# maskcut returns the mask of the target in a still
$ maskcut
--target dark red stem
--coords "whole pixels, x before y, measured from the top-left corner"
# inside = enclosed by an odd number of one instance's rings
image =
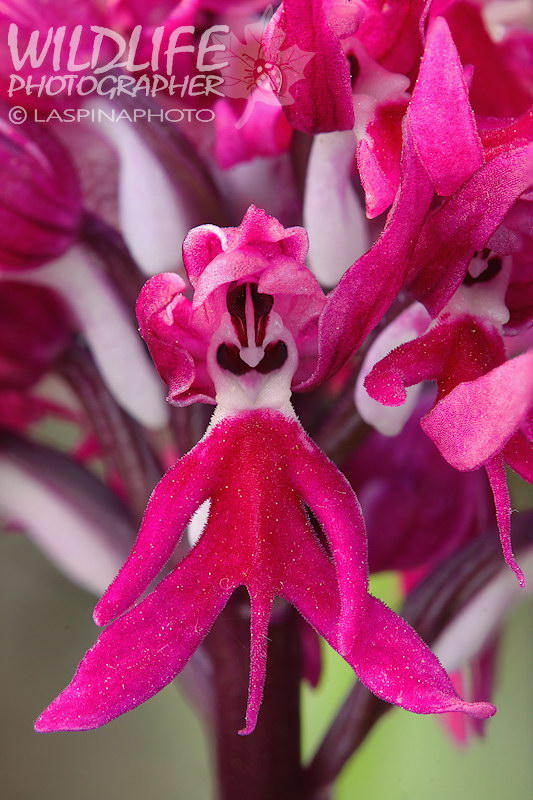
[[[303,775],[300,758],[300,650],[297,613],[291,608],[286,608],[274,615],[269,630],[269,652],[265,694],[258,724],[254,733],[248,736],[238,736],[237,731],[243,727],[246,706],[249,663],[249,605],[244,591],[236,593],[218,620],[207,642],[207,647],[213,663],[213,679],[215,683],[215,739],[219,800],[304,800]]]

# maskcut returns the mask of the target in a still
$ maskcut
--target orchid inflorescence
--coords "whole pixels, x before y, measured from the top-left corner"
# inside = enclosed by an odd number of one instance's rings
[[[487,676],[504,609],[496,608],[474,652],[464,653],[448,634],[470,603],[509,567],[523,590],[531,563],[531,534],[520,526],[514,556],[507,468],[533,482],[532,220],[533,128],[531,37],[517,7],[500,17],[498,3],[469,0],[355,0],[287,0],[265,17],[266,3],[204,0],[173,4],[85,1],[68,11],[68,26],[82,25],[80,52],[88,53],[90,26],[104,26],[137,43],[139,63],[156,40],[169,47],[181,25],[195,45],[210,26],[232,32],[231,57],[257,55],[244,85],[225,95],[136,98],[43,97],[9,92],[9,64],[1,62],[0,154],[4,168],[0,202],[0,510],[5,520],[19,523],[64,572],[101,596],[93,617],[105,630],[83,658],[72,681],[36,720],[37,731],[84,730],[102,726],[156,694],[189,664],[227,605],[248,592],[250,633],[248,698],[241,734],[251,734],[259,723],[266,676],[269,630],[294,606],[304,619],[299,634],[302,676],[313,672],[309,629],[322,636],[377,698],[417,713],[464,712],[478,728],[494,713]],[[30,8],[25,0],[11,0],[0,8],[2,30],[16,23],[19,38],[63,24],[66,3],[56,0]],[[403,617],[368,592],[369,572],[399,570],[407,598]],[[462,599],[450,617],[440,607],[432,629],[412,609],[454,597],[448,563],[459,564],[464,551]],[[445,666],[455,671],[469,660],[485,664],[485,674],[465,700],[419,632],[434,645]],[[120,112],[114,122],[61,123],[60,114],[67,105]],[[154,113],[170,106],[213,111],[211,122],[173,122]],[[70,451],[46,438],[47,426],[75,425],[78,443]],[[184,49],[172,68],[182,81],[195,59]],[[43,510],[24,507],[24,492],[44,489]],[[10,112],[19,100],[30,118],[16,126]],[[70,526],[69,537],[48,522],[47,511]],[[51,53],[38,63],[37,76],[49,70]],[[503,560],[489,544],[496,537],[499,532]]]

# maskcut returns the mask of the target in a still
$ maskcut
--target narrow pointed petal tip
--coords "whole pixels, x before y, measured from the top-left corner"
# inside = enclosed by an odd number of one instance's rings
[[[444,711],[451,712],[458,712],[465,713],[476,719],[483,720],[487,719],[495,715],[498,709],[493,704],[486,702],[468,702],[460,699],[459,698],[455,704]]]
[[[246,736],[252,734],[255,730],[257,723],[257,714],[255,714],[253,720],[247,721],[245,727],[239,730],[238,733],[239,736]]]
[[[91,724],[90,721],[74,714],[69,713],[69,698],[65,697],[68,691],[68,688],[56,698],[41,714],[36,720],[34,724],[34,730],[39,733],[72,732],[87,730],[97,727],[99,723]]]

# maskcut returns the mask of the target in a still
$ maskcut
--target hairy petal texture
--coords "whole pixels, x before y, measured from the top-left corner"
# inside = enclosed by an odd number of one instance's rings
[[[157,576],[172,554],[180,539],[189,520],[197,509],[211,494],[214,489],[210,473],[204,474],[203,469],[208,445],[203,440],[167,472],[155,488],[148,506],[135,544],[123,567],[95,609],[94,618],[98,625],[103,626],[126,611],[148,587]]]
[[[104,631],[82,661],[71,683],[38,719],[35,726],[37,731],[66,730],[85,730],[100,726],[144,702],[167,685],[182,669],[207,633],[211,625],[235,587],[228,585],[225,591],[221,587],[222,574],[215,573],[214,542],[205,538],[197,547],[168,577],[164,579],[147,599]],[[201,580],[201,576],[210,572],[212,580],[208,584]]]
[[[213,225],[202,225],[190,231],[184,242],[183,255],[188,277],[195,291],[192,303],[184,294],[187,284],[172,272],[155,276],[145,284],[138,299],[137,310],[141,333],[147,343],[159,373],[170,389],[168,400],[179,405],[188,405],[194,401],[215,403],[215,387],[207,363],[210,342],[227,310],[227,297],[230,283],[251,281],[257,284],[258,292],[273,296],[273,308],[295,340],[299,355],[295,383],[310,375],[316,359],[316,332],[319,314],[325,303],[325,297],[315,277],[305,265],[308,247],[307,233],[300,227],[284,228],[279,221],[261,209],[250,206],[239,227],[223,229]]]
[[[475,380],[463,382],[439,402],[422,423],[425,432],[435,443],[446,460],[458,470],[476,469],[498,454],[526,420],[533,403],[533,350],[498,366]]]
[[[495,710],[488,704],[467,704],[459,699],[440,664],[410,627],[367,593],[366,538],[358,504],[346,480],[307,437],[296,420],[263,408],[227,417],[213,427],[204,440],[163,479],[154,494],[133,553],[96,610],[100,622],[127,608],[168,558],[186,517],[208,493],[212,499],[205,529],[189,554],[140,604],[110,625],[84,657],[72,682],[41,716],[35,725],[39,731],[89,729],[106,723],[155,694],[183,668],[237,585],[245,585],[251,598],[251,658],[249,695],[245,726],[241,733],[251,733],[256,723],[264,687],[268,623],[273,600],[278,595],[292,602],[360,674],[363,681],[381,697],[422,713],[462,710],[475,716],[490,716]],[[328,542],[332,558],[327,555],[310,525],[305,506],[311,507]],[[163,527],[163,537],[154,539],[159,519]]]
[[[267,31],[265,46],[268,59],[276,64],[278,52],[296,46],[306,53],[313,55],[306,67],[304,77],[290,89],[295,102],[283,106],[286,115],[293,127],[307,133],[316,133],[346,130],[353,128],[354,120],[349,63],[345,56],[337,34],[331,29],[324,7],[324,0],[284,0]]]
[[[502,338],[496,329],[478,319],[466,315],[455,319],[440,321],[422,336],[397,347],[374,366],[363,384],[372,398],[385,405],[395,406],[402,405],[407,399],[406,387],[428,380],[438,381],[439,397],[444,396],[462,382],[475,379],[506,359]]]
[[[447,24],[442,17],[437,17],[430,26],[424,55],[408,113],[416,149],[434,185],[436,192],[441,195],[450,195],[483,164],[483,151],[474,116],[468,100],[468,90],[464,77],[462,65]]]

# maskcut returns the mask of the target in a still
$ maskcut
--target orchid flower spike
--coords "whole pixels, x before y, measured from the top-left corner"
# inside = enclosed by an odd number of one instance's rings
[[[252,733],[257,722],[265,678],[269,619],[274,599],[279,596],[296,607],[306,620],[344,657],[367,687],[382,699],[417,713],[460,711],[485,719],[496,711],[491,704],[461,701],[436,657],[405,621],[368,593],[367,539],[360,508],[347,480],[305,434],[290,404],[291,388],[312,371],[316,352],[318,315],[324,304],[323,293],[305,263],[308,239],[302,228],[284,229],[278,221],[252,205],[238,228],[221,229],[208,224],[192,230],[184,242],[184,262],[195,294],[191,302],[184,294],[185,282],[175,275],[157,275],[146,284],[137,303],[140,326],[158,369],[170,387],[169,399],[180,405],[200,400],[217,405],[206,436],[165,475],[152,494],[135,546],[122,569],[94,610],[98,625],[110,624],[82,661],[72,682],[36,721],[37,731],[90,729],[106,723],[148,699],[170,682],[188,662],[236,588],[245,585],[251,600],[251,659],[248,706],[242,734]],[[211,501],[206,525],[189,554],[140,602],[134,606],[170,558],[192,515],[207,501]],[[309,519],[311,511],[320,526],[328,549],[319,540]]]

